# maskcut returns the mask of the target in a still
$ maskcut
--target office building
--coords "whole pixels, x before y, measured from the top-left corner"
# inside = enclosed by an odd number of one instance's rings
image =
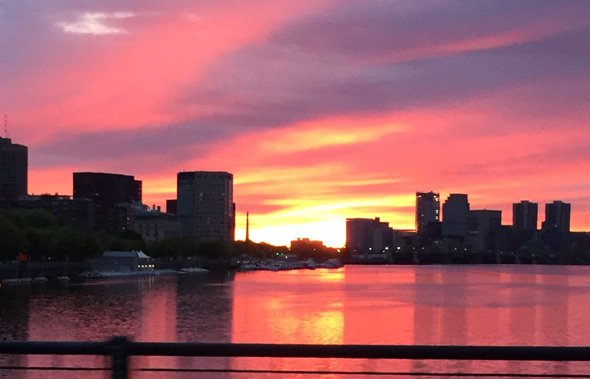
[[[175,199],[167,199],[166,202],[166,213],[172,214],[176,215],[177,211],[177,200]]]
[[[174,214],[160,212],[156,210],[149,210],[135,214],[131,225],[131,229],[140,234],[145,242],[152,243],[166,239],[181,237],[181,231],[182,229]]]
[[[142,209],[142,182],[129,175],[116,174],[110,173],[78,172],[73,174],[73,195],[74,199],[89,199],[94,201],[95,210],[96,229],[111,232],[126,229],[130,227],[135,209]]]
[[[27,195],[28,156],[28,149],[26,146],[12,143],[11,139],[0,137],[0,200],[5,200],[10,201],[18,199],[19,197]]]
[[[73,190],[74,198],[87,198],[94,199],[97,205],[106,205],[111,206],[120,203],[142,203],[142,182],[129,175],[116,174],[110,173],[78,172],[73,174]]]
[[[522,230],[537,230],[538,208],[538,204],[531,202],[527,200],[523,200],[523,201],[513,204],[513,227]]]
[[[422,234],[426,231],[429,224],[439,222],[440,202],[438,193],[430,192],[425,193],[421,192],[416,192],[416,230],[418,234]]]
[[[233,175],[225,172],[194,171],[196,172],[180,172],[177,176],[177,197],[176,210],[178,219],[182,226],[184,237],[190,238],[197,242],[217,241],[222,242],[232,242],[235,238],[235,205],[233,201]]]
[[[570,232],[570,224],[571,204],[560,201],[553,201],[555,202],[545,204],[545,220],[543,224],[543,229],[551,229],[558,230],[564,232]]]
[[[459,238],[464,238],[467,234],[467,219],[469,214],[470,206],[468,200],[468,196],[465,194],[450,194],[443,206],[442,237]]]
[[[385,248],[392,244],[393,235],[393,231],[387,222],[381,222],[379,218],[372,219],[364,218],[348,218],[346,221],[346,247],[350,255],[361,254],[381,254]]]
[[[501,227],[502,214],[500,210],[470,210],[467,219],[467,223],[469,238],[472,246],[477,252],[486,251],[495,248],[494,239]]]

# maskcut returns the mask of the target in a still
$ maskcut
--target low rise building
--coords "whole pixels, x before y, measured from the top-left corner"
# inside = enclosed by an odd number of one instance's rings
[[[182,237],[182,226],[173,214],[159,212],[151,210],[151,211],[143,212],[135,215],[131,223],[131,229],[140,234],[144,241],[148,243],[151,243],[166,239]]]

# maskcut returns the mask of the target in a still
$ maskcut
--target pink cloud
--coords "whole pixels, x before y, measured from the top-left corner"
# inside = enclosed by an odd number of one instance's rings
[[[175,174],[181,170],[225,170],[235,173],[239,233],[243,232],[245,210],[254,212],[259,228],[253,235],[257,239],[311,237],[337,244],[343,240],[343,220],[347,217],[381,217],[399,228],[411,228],[414,191],[469,192],[474,208],[500,207],[509,223],[511,203],[526,198],[540,202],[560,199],[573,202],[573,224],[575,229],[590,229],[590,200],[586,196],[590,157],[586,147],[590,109],[584,100],[590,96],[588,5],[582,2],[466,2],[460,7],[443,2],[369,3],[316,1],[278,2],[257,0],[246,2],[210,2],[144,9],[133,2],[118,2],[105,9],[46,9],[47,20],[30,16],[36,27],[0,42],[1,49],[14,52],[2,56],[0,105],[8,110],[16,141],[31,146],[30,192],[71,193],[71,171],[80,170],[129,173],[144,181],[145,202],[161,204],[175,195]],[[0,24],[0,30],[19,31],[18,22]],[[116,14],[134,15],[130,17],[109,17]]]

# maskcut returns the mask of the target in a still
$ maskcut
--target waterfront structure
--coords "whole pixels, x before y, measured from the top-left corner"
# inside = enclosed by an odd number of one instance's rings
[[[416,192],[416,231],[419,235],[425,233],[429,224],[439,222],[440,205],[439,194],[431,191],[426,193],[422,192]]]
[[[389,227],[389,223],[380,221],[380,218],[377,217],[373,219],[363,218],[350,218],[346,219],[346,247],[350,255],[367,255],[384,254],[385,248],[391,246],[393,237],[393,230]]]
[[[494,239],[501,227],[502,213],[500,210],[471,210],[468,215],[467,222],[468,231],[471,247],[477,252],[485,251],[494,248]]]
[[[560,201],[553,201],[555,202],[545,204],[545,220],[543,224],[543,229],[553,229],[564,232],[570,232],[570,224],[571,204]]]
[[[101,274],[108,276],[109,274],[120,275],[127,273],[128,274],[138,274],[144,272],[149,273],[154,271],[155,263],[153,259],[142,251],[105,251],[101,257],[101,258],[90,262],[91,270],[97,272],[99,277]]]
[[[522,230],[537,230],[538,208],[538,204],[531,202],[527,200],[523,200],[523,201],[513,204],[513,227]]]
[[[135,211],[143,208],[141,204],[142,198],[142,182],[129,175],[116,174],[111,173],[81,172],[73,173],[73,195],[74,199],[92,199],[95,205],[96,229],[111,232],[129,228]]]
[[[182,226],[182,235],[197,242],[217,241],[222,242],[232,242],[235,238],[235,205],[233,201],[233,174],[226,172],[196,171],[192,172],[179,172],[177,176],[177,216]]]
[[[470,207],[467,194],[450,194],[443,205],[442,237],[459,238],[464,238],[467,234],[467,220],[469,213]]]
[[[18,199],[19,197],[27,195],[28,169],[28,150],[27,146],[12,143],[11,139],[0,137],[0,200],[5,200],[10,201]]]

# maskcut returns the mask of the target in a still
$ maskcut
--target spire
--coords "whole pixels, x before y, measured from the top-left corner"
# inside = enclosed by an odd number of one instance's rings
[[[246,225],[246,233],[245,242],[249,242],[249,213],[247,210],[246,218],[247,216]]]

